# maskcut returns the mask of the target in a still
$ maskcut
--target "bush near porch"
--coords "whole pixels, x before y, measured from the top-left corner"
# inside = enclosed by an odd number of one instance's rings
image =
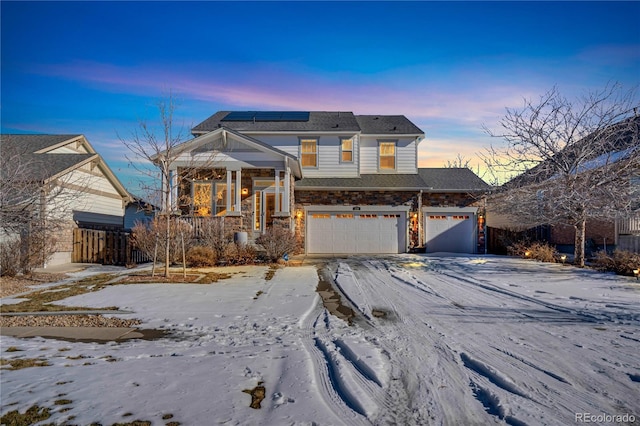
[[[182,263],[182,245],[184,240],[185,255],[187,265],[194,267],[205,266],[214,266],[220,264],[251,264],[261,261],[273,262],[283,257],[285,253],[293,254],[299,246],[294,234],[287,228],[277,225],[273,225],[255,241],[257,247],[251,244],[241,244],[233,241],[233,234],[225,229],[222,218],[213,217],[201,223],[196,232],[192,226],[178,218],[172,218],[169,232],[170,263],[175,264]],[[166,221],[157,219],[144,224],[136,224],[132,231],[132,241],[142,251],[152,259],[156,252],[156,260],[163,263],[165,259]]]

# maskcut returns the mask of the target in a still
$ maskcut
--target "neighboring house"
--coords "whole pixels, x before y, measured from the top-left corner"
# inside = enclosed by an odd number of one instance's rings
[[[351,112],[220,111],[191,129],[195,138],[179,146],[181,157],[173,162],[171,210],[181,210],[183,216],[195,222],[202,216],[225,216],[225,226],[234,231],[244,231],[252,241],[274,223],[293,229],[305,253],[401,253],[417,247],[426,247],[426,251],[476,252],[478,243],[476,198],[472,195],[486,191],[489,186],[468,169],[419,169],[418,164],[418,145],[424,138],[424,132],[402,115],[355,115]],[[200,168],[195,175],[186,171]]]
[[[1,138],[2,155],[11,155],[14,161],[20,165],[12,174],[20,173],[18,180],[27,183],[31,191],[22,198],[14,198],[13,206],[3,206],[3,209],[13,209],[23,215],[44,220],[44,229],[52,230],[46,238],[55,242],[54,253],[43,266],[47,266],[71,262],[73,247],[73,229],[78,228],[105,229],[122,229],[125,205],[129,198],[128,193],[103,160],[83,135],[59,135],[3,134]],[[5,170],[2,176],[3,180],[9,179],[9,171]]]
[[[127,203],[125,210],[124,221],[124,231],[131,231],[135,225],[139,223],[142,224],[149,222],[154,218],[158,211],[157,207],[136,196],[131,196],[131,201]]]
[[[589,144],[593,139],[589,136],[554,156],[554,161],[577,165],[575,175],[586,172],[590,173],[602,169],[614,170],[616,166],[629,159],[638,157],[638,135],[640,135],[640,117],[635,116],[616,123],[608,128],[607,137],[600,146],[593,146],[583,150],[583,144]],[[636,160],[633,168],[636,178],[626,179],[633,197],[636,201],[631,207],[632,214],[618,212],[616,218],[609,217],[587,218],[585,229],[586,252],[591,253],[605,249],[610,251],[615,248],[640,252],[640,167]],[[487,219],[487,225],[492,228],[524,231],[527,227],[529,238],[543,240],[555,246],[562,252],[572,252],[575,247],[575,230],[573,226],[558,224],[552,225],[544,224],[536,226],[506,215],[494,213],[489,205]],[[539,173],[538,169],[547,170],[546,166],[553,160],[548,160],[504,184],[505,188],[519,186],[528,181],[532,184],[544,189],[545,183],[555,179],[553,168],[548,168],[551,172]],[[575,162],[574,158],[578,155],[584,156],[581,162]],[[612,206],[611,198],[606,198],[605,205]]]

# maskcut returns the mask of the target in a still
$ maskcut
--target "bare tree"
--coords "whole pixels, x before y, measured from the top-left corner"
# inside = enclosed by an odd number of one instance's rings
[[[153,198],[159,198],[162,208],[159,214],[166,222],[166,226],[162,226],[164,242],[161,246],[164,250],[165,276],[169,278],[169,269],[171,256],[172,217],[177,217],[180,213],[177,209],[178,201],[174,197],[182,181],[188,179],[202,167],[213,167],[214,158],[213,151],[207,161],[200,157],[198,163],[192,162],[183,156],[184,147],[185,129],[184,125],[175,126],[174,115],[176,108],[176,101],[171,91],[167,96],[157,102],[159,117],[159,124],[154,124],[143,120],[139,121],[138,129],[134,130],[129,138],[118,137],[132,154],[127,156],[130,165],[148,178],[144,188]],[[178,173],[178,165],[180,165],[180,173]]]
[[[472,160],[467,158],[461,154],[459,152],[453,161],[448,159],[443,165],[444,168],[466,168],[470,170],[483,180],[493,186],[498,186],[498,179],[496,175],[494,175],[492,169],[488,168],[481,168],[480,164],[475,164],[475,169],[471,162]],[[482,159],[485,157],[481,157]]]
[[[462,155],[458,153],[453,161],[449,160],[446,161],[444,165],[445,168],[468,168],[472,170],[473,170],[471,163],[471,159],[468,159]]]
[[[512,177],[490,200],[493,210],[533,226],[539,224],[563,224],[575,227],[575,263],[583,267],[585,255],[585,229],[587,219],[613,218],[632,209],[633,196],[629,179],[638,171],[640,150],[638,140],[640,120],[636,114],[634,90],[626,91],[618,84],[610,84],[601,90],[588,93],[574,100],[566,98],[555,87],[537,100],[526,100],[520,109],[507,109],[505,117],[499,122],[502,131],[486,130],[489,135],[503,139],[503,145],[490,147],[483,155],[484,161],[494,174]]]

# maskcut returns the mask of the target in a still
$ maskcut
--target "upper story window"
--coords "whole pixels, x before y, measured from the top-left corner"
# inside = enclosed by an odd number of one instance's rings
[[[318,139],[300,139],[300,146],[301,154],[300,158],[302,167],[318,167],[318,155],[317,151]]]
[[[396,170],[396,142],[379,142],[379,170]]]
[[[351,138],[346,138],[341,140],[341,155],[340,160],[345,163],[349,162],[353,162],[353,139]]]

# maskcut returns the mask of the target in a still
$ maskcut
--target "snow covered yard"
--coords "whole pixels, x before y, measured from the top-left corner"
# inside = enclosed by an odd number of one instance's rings
[[[562,425],[601,416],[600,424],[640,424],[640,287],[635,280],[557,265],[543,264],[501,257],[399,255],[395,256],[324,259],[326,269],[359,315],[352,326],[326,312],[315,290],[319,278],[313,266],[279,268],[271,280],[266,266],[228,268],[233,277],[210,285],[145,284],[112,286],[100,291],[66,299],[65,304],[98,307],[114,305],[133,312],[129,317],[143,320],[141,327],[171,331],[169,338],[102,344],[2,337],[2,359],[42,358],[52,365],[2,372],[2,414],[16,409],[22,412],[34,405],[51,408],[52,417],[44,422],[79,424],[128,422],[145,419],[156,425],[262,424],[267,425],[298,424],[340,425],[353,424],[459,425],[463,424]],[[262,381],[266,390],[261,409],[250,409],[251,396],[242,391],[254,389]]]

